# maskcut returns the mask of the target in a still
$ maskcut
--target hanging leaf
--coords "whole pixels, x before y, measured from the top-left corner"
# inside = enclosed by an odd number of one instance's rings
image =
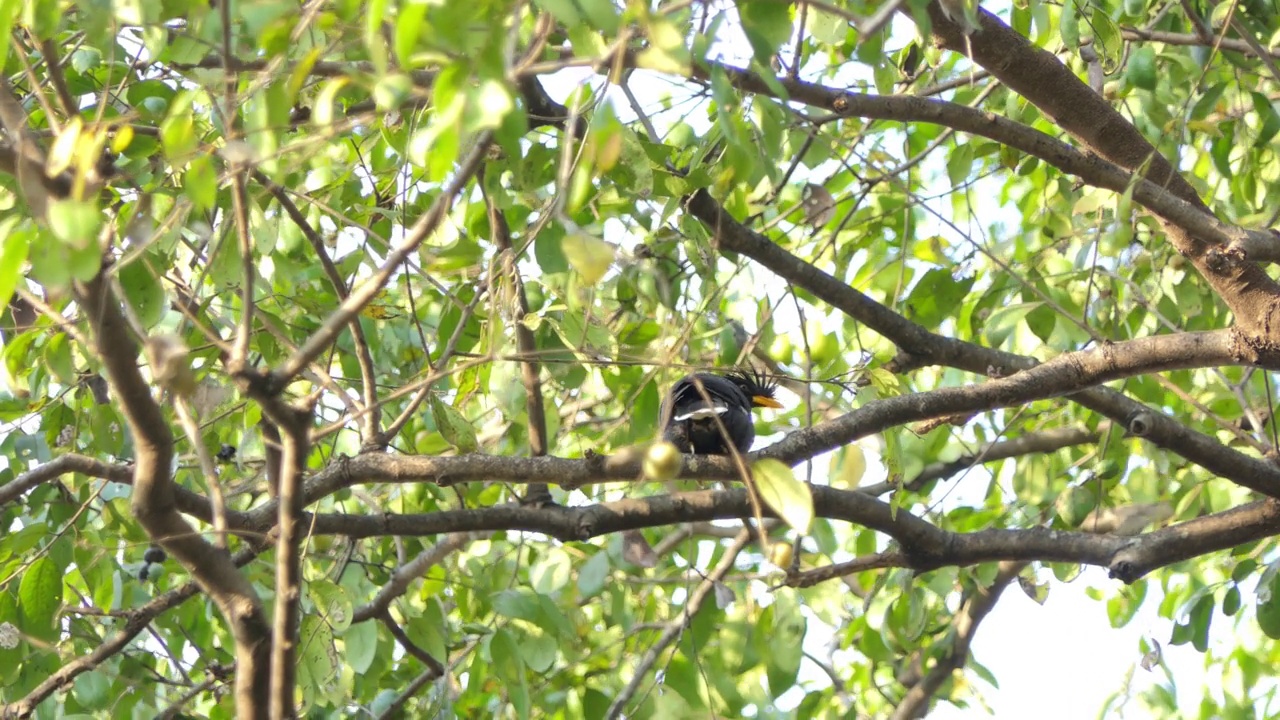
[[[478,448],[478,442],[474,427],[462,413],[433,394],[430,400],[433,419],[438,429],[445,439],[462,453],[468,453],[475,452]]]
[[[615,250],[612,245],[592,235],[582,232],[573,232],[566,235],[562,242],[561,249],[568,262],[583,279],[586,285],[593,286],[601,280],[610,268],[615,258]]]
[[[793,469],[780,461],[772,458],[766,458],[755,463],[752,467],[752,479],[764,503],[776,512],[789,525],[802,534],[808,533],[814,517],[814,507],[811,489],[807,484],[796,478]]]

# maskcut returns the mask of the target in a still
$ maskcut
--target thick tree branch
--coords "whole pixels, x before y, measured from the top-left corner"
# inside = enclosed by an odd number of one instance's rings
[[[293,407],[273,397],[266,397],[259,393],[256,398],[271,421],[283,431],[276,519],[276,566],[274,611],[270,663],[271,686],[269,711],[272,720],[282,720],[296,716],[295,696],[297,667],[296,658],[302,588],[300,550],[303,531],[299,521],[304,506],[301,477],[305,470],[310,448],[309,438],[310,412]]]
[[[984,530],[965,534],[946,531],[910,513],[859,492],[812,485],[817,516],[857,524],[889,536],[899,543],[901,554],[888,554],[876,560],[876,567],[908,567],[919,571],[1005,560],[1076,562],[1108,568],[1113,576],[1130,583],[1157,568],[1280,533],[1280,502],[1268,499],[1133,537],[1041,528]],[[745,489],[703,491],[624,500],[581,507],[526,507],[517,504],[420,514],[384,514],[368,515],[333,513],[303,514],[302,522],[316,535],[342,535],[356,538],[394,535],[423,536],[463,532],[517,530],[543,533],[564,541],[581,541],[623,531],[694,522],[742,518],[752,512]],[[231,515],[228,522],[254,522],[252,514]],[[775,517],[766,507],[765,516]]]
[[[1218,233],[1208,233],[1205,220],[1193,222],[1181,213],[1172,213],[1164,198],[1156,204],[1147,187],[1149,183],[1208,213],[1208,208],[1192,186],[1119,111],[1077,78],[1057,57],[1037,47],[986,10],[978,10],[981,30],[966,36],[958,24],[949,20],[935,1],[928,8],[934,34],[944,48],[966,54],[1012,90],[1023,96],[1057,124],[1102,158],[1131,172],[1143,171],[1146,181],[1135,187],[1134,198],[1159,217],[1171,243],[1190,260],[1231,309],[1237,323],[1257,344],[1275,346],[1275,328],[1280,327],[1280,286],[1255,264],[1229,260],[1220,252],[1223,239]],[[1258,231],[1265,242],[1268,232]],[[1246,235],[1235,234],[1243,243]]]
[[[935,124],[993,140],[1038,158],[1064,172],[1076,176],[1089,185],[1124,193],[1132,187],[1134,201],[1164,220],[1199,237],[1202,243],[1216,243],[1218,249],[1272,246],[1278,244],[1269,231],[1247,229],[1225,223],[1212,214],[1194,193],[1188,197],[1161,184],[1168,176],[1155,173],[1154,168],[1139,180],[1132,175],[1143,166],[1142,159],[1130,165],[1104,154],[1100,157],[1082,152],[1052,136],[990,112],[927,97],[903,95],[886,96],[861,94],[789,78],[770,78],[768,82],[758,74],[729,65],[709,63],[705,67],[694,65],[690,78],[705,81],[722,74],[738,89],[784,101],[796,101],[829,110],[840,116]],[[1110,110],[1109,105],[1075,78],[1053,55],[1037,50],[1058,66],[1096,102]],[[1214,262],[1220,265],[1237,265],[1219,251]],[[1004,75],[992,72],[1002,82],[1008,84]],[[1201,247],[1197,255],[1205,255],[1209,247]],[[777,94],[778,87],[785,89],[785,95]],[[1141,138],[1130,124],[1130,132]]]
[[[706,191],[698,191],[686,202],[690,212],[711,229],[718,247],[745,255],[889,339],[908,355],[900,364],[940,364],[983,375],[1003,375],[1035,366],[1034,359],[931,333],[826,272],[801,259],[733,219]],[[1106,388],[1095,388],[1070,395],[1070,399],[1129,427],[1130,418],[1143,417],[1144,439],[1193,461],[1217,475],[1246,486],[1263,476],[1269,488],[1280,488],[1280,471],[1266,462],[1245,455],[1158,412]],[[1238,352],[1249,354],[1245,342],[1237,342]]]
[[[227,553],[214,548],[183,519],[176,504],[171,468],[174,442],[168,423],[138,368],[139,349],[134,343],[115,296],[103,274],[78,289],[77,296],[92,329],[98,357],[102,360],[111,389],[133,434],[135,445],[132,506],[135,516],[153,540],[171,556],[180,562],[215,602],[226,619],[236,642],[237,671],[236,692],[237,715],[246,718],[259,717],[267,702],[268,630],[260,599]]]
[[[69,473],[80,473],[86,476],[100,478],[120,483],[129,483],[132,479],[132,470],[128,465],[112,464],[74,453],[61,455],[38,467],[23,473],[10,482],[0,486],[0,507],[12,502],[36,486]]]

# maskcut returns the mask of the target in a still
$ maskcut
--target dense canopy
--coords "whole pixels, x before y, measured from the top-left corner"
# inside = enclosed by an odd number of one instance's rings
[[[1007,589],[1042,600],[1091,565],[1113,579],[1089,591],[1118,628],[1155,603],[1164,627],[1131,651],[1141,683],[1116,676],[1112,704],[1146,716],[1253,717],[1275,713],[1280,468],[1271,373],[1280,366],[1279,162],[1280,8],[1265,0],[1214,4],[1193,0],[939,1],[351,0],[0,0],[0,337],[0,717],[210,717],[915,718],[947,703],[977,713],[1007,689],[969,650]],[[675,457],[659,440],[663,394],[688,373],[736,367],[778,384],[783,409],[756,410],[753,452]],[[1190,644],[1223,682],[1182,700],[1162,650]],[[1066,676],[1046,679],[1046,692],[1071,692]]]

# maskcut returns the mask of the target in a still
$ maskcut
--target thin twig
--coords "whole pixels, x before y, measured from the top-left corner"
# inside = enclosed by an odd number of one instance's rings
[[[720,562],[690,594],[678,617],[668,622],[664,631],[650,647],[637,665],[629,682],[616,696],[606,712],[606,718],[613,720],[621,716],[627,705],[634,696],[659,657],[673,641],[677,639],[697,612],[708,595],[712,594],[715,587],[732,568],[739,554],[749,543],[753,534],[750,528],[743,529],[728,547]]]
[[[396,270],[445,219],[454,199],[470,181],[485,159],[493,136],[492,131],[486,130],[478,134],[470,151],[460,163],[452,179],[446,185],[426,213],[410,228],[402,242],[393,248],[382,265],[363,283],[352,290],[349,296],[284,364],[278,371],[276,381],[282,383],[291,379],[329,347],[343,327],[377,296]]]

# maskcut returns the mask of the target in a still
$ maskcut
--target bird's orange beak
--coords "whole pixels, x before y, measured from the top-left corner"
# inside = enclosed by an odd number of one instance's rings
[[[776,399],[766,396],[758,395],[752,397],[752,402],[755,407],[763,407],[781,409],[786,407]]]

